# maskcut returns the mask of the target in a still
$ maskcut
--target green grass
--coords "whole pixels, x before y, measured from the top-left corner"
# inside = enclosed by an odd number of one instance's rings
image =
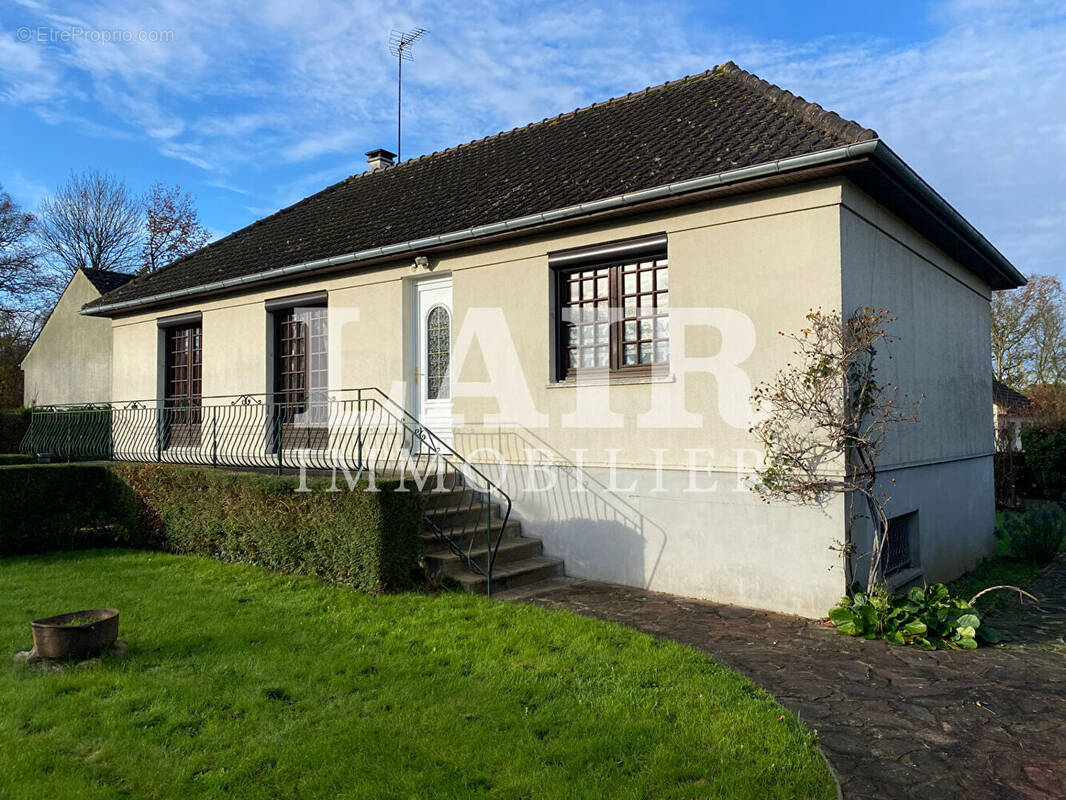
[[[1046,569],[1047,565],[1003,555],[998,555],[983,560],[978,566],[949,584],[952,595],[968,600],[984,589],[998,585],[1011,585],[1026,589],[1040,573]],[[988,613],[1000,607],[1006,602],[1018,602],[1018,593],[1007,590],[999,590],[983,596],[976,601],[977,611]]]
[[[0,633],[7,654],[29,646],[29,620],[81,608],[118,607],[129,656],[50,674],[11,664],[0,670],[0,798],[206,797],[433,798],[674,797],[833,798],[836,790],[809,734],[763,691],[692,649],[576,615],[457,594],[368,596],[306,578],[285,577],[256,568],[185,556],[111,550],[13,558],[0,561]]]
[[[968,600],[984,589],[998,585],[1011,585],[1026,589],[1049,565],[1012,556],[1012,544],[1008,536],[1002,532],[1008,527],[1005,523],[1009,517],[1020,517],[1019,512],[997,511],[996,516],[997,537],[996,544],[996,555],[985,559],[972,570],[958,578],[949,585],[952,594]],[[987,614],[1001,607],[1008,602],[1018,602],[1018,593],[1007,590],[999,590],[983,596],[976,602],[976,609]],[[1028,500],[1026,504],[1041,505],[1048,501]]]

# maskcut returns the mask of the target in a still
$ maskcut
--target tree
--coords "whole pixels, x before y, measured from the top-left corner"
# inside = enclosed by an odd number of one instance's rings
[[[0,308],[11,310],[21,307],[41,290],[43,282],[36,249],[31,245],[35,219],[32,214],[25,213],[0,186]]]
[[[753,488],[766,501],[777,499],[804,504],[820,504],[831,494],[844,494],[848,500],[849,512],[844,550],[845,568],[849,571],[854,548],[854,522],[866,515],[855,513],[855,501],[863,503],[874,528],[867,585],[871,588],[884,582],[883,556],[888,537],[887,494],[878,486],[877,464],[887,433],[901,423],[916,421],[920,402],[905,406],[898,403],[898,387],[880,383],[875,365],[878,348],[891,341],[885,330],[894,321],[884,309],[862,308],[844,322],[838,314],[812,310],[806,317],[808,325],[797,334],[784,334],[796,344],[796,363],[790,362],[772,380],[758,385],[751,396],[755,407],[761,410],[761,418],[751,429],[766,453],[763,466],[757,470]]]
[[[1024,288],[1014,290],[994,292],[991,306],[991,321],[993,372],[996,378],[1009,386],[1021,388],[1041,384],[1054,385],[1063,383],[1066,378],[1066,294],[1060,281],[1055,276],[1033,274]]]
[[[141,205],[121,180],[93,170],[80,174],[73,174],[55,195],[42,201],[39,211],[37,235],[42,249],[57,272],[67,279],[81,267],[128,272],[137,268],[141,237]]]
[[[187,192],[182,192],[180,186],[169,187],[157,182],[151,188],[144,201],[146,217],[144,241],[142,245],[140,274],[152,273],[174,260],[190,253],[204,246],[210,238],[210,232],[201,224],[195,205],[195,198]]]
[[[21,406],[23,402],[23,375],[20,364],[28,352],[38,328],[42,322],[42,316],[30,311],[23,312],[0,309],[0,408],[12,408]]]

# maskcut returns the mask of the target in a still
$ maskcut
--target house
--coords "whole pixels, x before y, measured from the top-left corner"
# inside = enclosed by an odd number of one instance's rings
[[[1036,415],[1036,408],[1029,398],[999,381],[993,378],[993,423],[997,452],[1009,451],[1020,452],[1022,448],[1021,432],[1023,427],[1034,422]]]
[[[42,327],[21,365],[24,375],[24,406],[38,406],[59,404],[108,402],[111,397],[112,373],[112,332],[109,320],[79,314],[84,305],[122,286],[134,277],[130,274],[101,269],[81,268],[74,273]]]
[[[893,434],[880,467],[896,544],[889,563],[892,585],[954,578],[993,550],[993,432],[989,408],[970,400],[990,394],[990,292],[1024,284],[1018,270],[871,131],[726,63],[715,69],[402,163],[385,150],[370,151],[368,169],[86,304],[83,315],[113,325],[112,399],[139,408],[115,451],[118,457],[285,466],[330,451],[396,453],[363,417],[368,395],[405,424],[402,440],[415,454],[453,450],[505,492],[521,536],[506,543],[506,577],[531,579],[563,568],[570,575],[810,616],[822,616],[846,589],[839,551],[849,536],[849,510],[840,496],[813,507],[761,503],[744,482],[760,455],[749,432],[751,387],[775,375],[792,353],[780,331],[799,330],[809,309],[889,308],[897,317],[880,373],[923,402],[920,421]],[[850,531],[858,574],[871,537],[864,519]],[[339,422],[345,402],[359,411]]]

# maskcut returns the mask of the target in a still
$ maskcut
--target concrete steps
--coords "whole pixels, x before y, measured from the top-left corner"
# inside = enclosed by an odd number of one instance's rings
[[[430,571],[447,577],[469,592],[484,594],[488,588],[485,576],[471,569],[466,560],[454,552],[429,526],[429,519],[478,566],[484,567],[490,543],[487,536],[487,515],[481,499],[468,489],[455,488],[448,492],[426,493],[427,530],[422,533],[425,566]],[[510,519],[503,528],[493,565],[493,592],[510,590],[564,575],[563,560],[544,556],[541,539],[522,536],[520,522]],[[495,502],[492,506],[492,546],[501,531],[502,509]]]

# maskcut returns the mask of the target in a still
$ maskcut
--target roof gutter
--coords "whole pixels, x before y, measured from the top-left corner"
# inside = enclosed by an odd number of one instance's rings
[[[79,312],[86,315],[101,315],[264,282],[344,265],[423,251],[514,231],[532,229],[542,225],[586,216],[726,185],[775,175],[800,169],[847,161],[861,157],[871,157],[882,162],[913,193],[932,207],[1006,277],[1024,284],[1024,278],[982,235],[878,138],[836,148],[731,170],[540,213],[437,235],[306,262],[135,299],[96,306]]]

